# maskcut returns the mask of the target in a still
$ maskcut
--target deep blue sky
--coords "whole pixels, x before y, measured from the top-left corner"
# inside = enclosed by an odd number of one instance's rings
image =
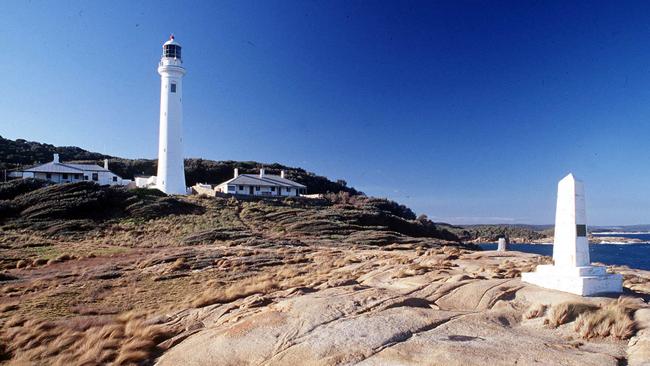
[[[0,16],[0,41],[2,45],[2,86],[0,90],[0,136],[82,147],[129,158],[156,156],[159,104],[159,77],[156,71],[162,44],[172,31],[182,45],[187,74],[184,80],[185,156],[224,160],[253,160],[299,166],[334,179],[341,178],[368,194],[392,198],[435,220],[456,223],[553,223],[556,182],[570,171],[586,182],[588,222],[599,225],[650,223],[650,2],[500,1],[453,1],[442,2],[314,1],[198,2],[162,1],[137,2],[125,1],[3,1]]]

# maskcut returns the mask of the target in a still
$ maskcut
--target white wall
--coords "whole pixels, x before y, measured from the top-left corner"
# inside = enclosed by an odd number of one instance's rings
[[[289,188],[289,192],[285,187],[273,187],[276,190],[272,191],[271,189],[272,187],[268,186],[234,185],[236,190],[228,190],[228,186],[233,186],[231,183],[230,185],[223,183],[215,187],[218,192],[233,194],[246,195],[250,195],[250,187],[253,187],[253,196],[297,196],[297,192],[295,188]],[[257,187],[261,188],[258,190],[255,188]]]
[[[83,174],[77,173],[79,178],[75,178],[75,175],[71,173],[66,174],[66,176],[64,179],[64,174],[60,173],[50,173],[48,179],[48,173],[43,173],[38,172],[34,173],[26,173],[22,176],[25,178],[33,177],[37,179],[47,180],[56,183],[63,183],[78,182],[83,180]]]
[[[27,172],[23,173],[23,178],[30,178],[32,177],[38,179],[47,180],[56,183],[68,183],[86,181],[94,182],[101,185],[126,185],[131,182],[131,180],[123,179],[111,172],[97,171],[86,171],[78,173],[50,173],[48,178],[48,173],[40,172],[33,173]],[[97,180],[93,180],[93,173],[97,173]],[[112,180],[114,176],[117,180]]]
[[[109,171],[84,171],[83,175],[87,177],[87,181],[94,182],[101,185],[124,185],[128,184],[132,180],[124,179]],[[97,180],[93,180],[93,174],[97,174]]]
[[[161,77],[161,93],[159,139],[158,168],[157,174],[158,178],[158,188],[168,194],[186,194],[186,185],[184,169],[182,134],[183,119],[182,98],[182,78],[186,71],[181,65],[180,60],[163,57],[160,62],[158,72]],[[176,85],[176,91],[172,93],[170,89],[172,83]]]
[[[141,188],[150,188],[156,185],[157,176],[152,176],[150,177],[136,177],[135,180],[136,187]]]

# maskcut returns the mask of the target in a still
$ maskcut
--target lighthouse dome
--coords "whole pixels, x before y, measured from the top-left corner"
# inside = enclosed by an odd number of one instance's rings
[[[167,57],[172,58],[181,59],[181,48],[180,44],[176,41],[174,35],[171,35],[169,40],[163,44],[163,57]]]

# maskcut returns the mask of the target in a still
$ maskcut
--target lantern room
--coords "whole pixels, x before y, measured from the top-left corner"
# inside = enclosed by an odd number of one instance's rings
[[[181,48],[180,44],[175,41],[174,36],[175,35],[171,35],[169,40],[163,44],[163,57],[172,58],[176,59],[181,60]]]

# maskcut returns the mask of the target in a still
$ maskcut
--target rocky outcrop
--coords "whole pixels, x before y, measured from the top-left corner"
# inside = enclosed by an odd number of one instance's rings
[[[172,315],[171,322],[177,324],[201,322],[201,329],[187,332],[187,336],[164,353],[157,365],[284,365],[289,364],[312,365],[480,365],[530,364],[563,365],[617,365],[627,357],[625,341],[581,339],[569,325],[554,329],[545,326],[542,318],[528,319],[526,313],[531,306],[542,303],[546,306],[574,301],[589,301],[594,304],[606,303],[612,300],[602,298],[584,299],[578,296],[539,288],[523,283],[517,278],[503,278],[496,272],[476,271],[475,265],[502,265],[505,260],[513,266],[531,263],[531,256],[511,253],[504,257],[494,252],[476,256],[463,254],[446,269],[427,267],[435,258],[412,258],[414,262],[430,269],[423,272],[400,273],[404,268],[393,264],[382,254],[362,265],[350,264],[357,271],[349,280],[296,290],[280,290],[263,295],[266,301],[250,306],[253,297],[240,299],[230,304],[221,304],[198,308]],[[648,350],[640,337],[629,350],[638,358]]]
[[[390,202],[358,196],[339,195],[317,199],[249,199],[163,196],[152,190],[127,191],[85,183],[43,187],[3,200],[13,212],[0,223],[0,268],[0,358],[14,364],[54,364],[267,365],[299,364],[304,365],[486,365],[515,364],[602,365],[643,364],[649,347],[644,315],[650,295],[650,273],[622,267],[609,268],[624,275],[625,294],[635,301],[600,298],[587,299],[522,283],[519,276],[551,258],[513,252],[482,252],[448,239],[449,231]]]

